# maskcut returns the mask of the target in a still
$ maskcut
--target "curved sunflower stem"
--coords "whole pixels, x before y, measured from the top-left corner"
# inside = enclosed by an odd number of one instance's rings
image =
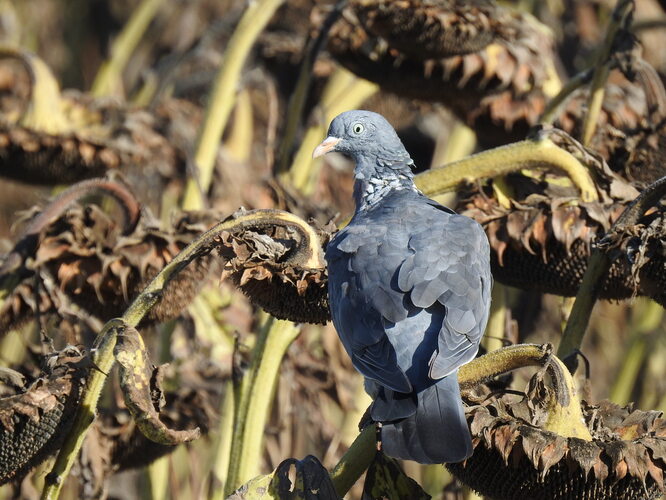
[[[336,116],[344,111],[356,108],[377,91],[379,87],[375,84],[356,77],[346,69],[338,68],[329,80],[324,90],[319,109],[314,111],[319,117],[315,124],[308,128],[286,176],[294,187],[306,194],[311,191],[313,182],[323,159],[312,159],[312,152],[325,136],[328,124]]]
[[[585,439],[591,439],[582,419],[582,414],[572,378],[560,360],[552,355],[552,345],[519,344],[502,348],[479,357],[460,367],[458,371],[458,378],[461,389],[470,389],[491,379],[519,368],[531,366],[545,367],[553,380],[554,397],[550,402],[552,415],[549,421],[553,431],[558,430],[563,435]],[[359,435],[330,474],[338,495],[344,496],[369,466],[377,452],[376,441],[377,430],[375,425],[369,425]]]
[[[110,59],[104,62],[98,72],[91,88],[91,94],[97,97],[114,94],[121,87],[120,83],[122,74],[131,56],[149,25],[165,0],[143,0],[133,13],[123,29],[112,45]]]
[[[261,343],[261,348],[255,351],[256,359],[252,362],[256,367],[247,394],[246,414],[237,416],[238,421],[242,422],[241,439],[233,441],[225,487],[225,494],[230,494],[238,487],[257,475],[260,468],[264,430],[279,373],[279,367],[288,348],[297,337],[301,330],[292,322],[270,318],[265,341]]]
[[[605,90],[605,84],[609,75],[611,62],[610,58],[616,37],[621,31],[627,30],[631,21],[634,5],[633,0],[619,0],[613,11],[611,21],[607,29],[603,45],[598,56],[597,61],[592,80],[588,102],[588,110],[585,116],[581,141],[583,145],[588,146],[592,140],[603,102]]]
[[[551,140],[546,137],[527,140],[499,147],[476,154],[464,159],[418,174],[415,178],[416,185],[425,194],[430,197],[454,190],[463,182],[495,177],[504,174],[528,168],[549,168],[558,170],[567,174],[580,191],[582,200],[586,202],[598,200],[598,194],[594,183],[587,169],[569,152],[559,147]]]
[[[544,366],[552,353],[552,347],[548,344],[517,344],[496,350],[479,357],[460,367],[458,371],[458,378],[461,390],[470,389],[503,374],[519,368],[530,366]]]
[[[203,193],[207,192],[211,182],[219,144],[235,101],[241,71],[251,48],[259,35],[284,0],[258,0],[250,2],[228,44],[223,57],[222,63],[214,81],[205,116],[197,141],[194,158],[194,165],[198,179],[190,178],[187,183],[183,201],[183,209],[201,209],[204,205]]]
[[[28,103],[22,114],[18,118],[19,125],[38,131],[50,134],[56,134],[70,131],[72,127],[69,123],[64,112],[59,85],[49,67],[36,55],[18,48],[2,46],[0,50],[0,58],[11,58],[19,60],[27,71],[31,81],[30,96]]]
[[[288,226],[300,233],[304,240],[291,257],[301,266],[307,268],[323,268],[323,260],[319,238],[309,225],[299,218],[289,213],[276,210],[256,210],[242,215],[234,219],[223,221],[201,235],[178,254],[148,285],[132,303],[121,318],[112,319],[104,325],[95,342],[91,357],[93,365],[96,369],[91,370],[87,378],[82,398],[72,426],[58,455],[51,471],[47,476],[45,487],[42,493],[42,500],[52,500],[57,499],[63,484],[77,456],[87,432],[95,417],[97,405],[106,377],[115,363],[114,350],[118,332],[128,327],[136,327],[149,311],[159,300],[165,288],[172,279],[193,260],[209,253],[216,247],[218,236],[225,231],[237,231],[255,227]]]
[[[335,467],[330,474],[337,493],[341,498],[345,495],[370,465],[377,452],[376,443],[376,427],[374,424],[365,427],[346,452]]]

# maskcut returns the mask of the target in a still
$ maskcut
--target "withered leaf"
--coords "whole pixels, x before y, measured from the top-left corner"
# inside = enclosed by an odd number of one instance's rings
[[[161,389],[155,385],[154,369],[149,359],[142,340],[137,330],[127,324],[120,326],[116,326],[111,332],[116,334],[117,340],[114,349],[114,355],[120,367],[120,382],[126,405],[143,434],[150,439],[158,443],[168,445],[176,445],[196,439],[200,436],[199,428],[188,430],[176,430],[170,429],[160,420],[159,415],[155,407],[155,393],[161,394]]]
[[[367,472],[363,490],[362,500],[381,500],[385,499],[400,500],[427,500],[431,498],[420,486],[419,484],[404,473],[396,460],[386,456],[379,451],[376,455]]]
[[[268,490],[276,499],[295,500],[305,499],[312,500],[336,500],[340,498],[335,489],[328,472],[315,456],[309,455],[302,460],[287,459],[280,463],[273,473]]]

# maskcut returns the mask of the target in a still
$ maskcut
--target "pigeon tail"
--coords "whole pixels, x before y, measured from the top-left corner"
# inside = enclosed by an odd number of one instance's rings
[[[416,413],[402,420],[383,423],[381,430],[382,450],[391,457],[411,460],[424,464],[454,463],[463,461],[471,455],[473,450],[470,432],[465,418],[456,371],[440,380],[435,384],[418,393],[418,403]]]

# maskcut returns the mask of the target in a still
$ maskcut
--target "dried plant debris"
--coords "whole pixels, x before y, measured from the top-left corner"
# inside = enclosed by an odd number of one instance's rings
[[[73,421],[73,416],[77,406],[83,383],[84,371],[80,367],[81,356],[75,357],[67,355],[64,362],[52,367],[50,373],[43,374],[27,387],[14,395],[2,397],[0,401],[0,484],[21,479],[29,471],[59,449]]]
[[[399,500],[428,500],[432,497],[426,493],[418,483],[404,473],[397,460],[388,457],[379,451],[376,455],[367,472],[364,484],[362,500],[390,499]]]
[[[599,220],[595,215],[599,213],[597,206],[580,203],[556,205],[557,201],[542,200],[535,204],[514,205],[513,209],[507,210],[494,205],[490,212],[476,205],[467,207],[462,213],[476,218],[484,224],[491,243],[491,263],[495,279],[511,286],[565,296],[575,296],[586,269],[592,243],[605,234],[605,230],[626,206],[617,204],[610,207],[606,220]],[[604,277],[600,290],[600,299],[622,300],[638,295],[651,297],[662,305],[666,305],[664,290],[666,283],[664,240],[664,225],[666,210],[661,206],[654,212],[645,216],[630,229],[631,233],[623,242],[624,255],[614,261],[608,274]]]
[[[543,429],[548,409],[539,403],[542,399],[539,395],[544,389],[541,382],[533,383],[525,397],[517,401],[514,395],[492,396],[479,402],[478,397],[468,396],[470,405],[466,410],[475,449],[474,454],[463,463],[446,465],[448,469],[460,480],[482,494],[500,500],[513,500],[542,498],[563,499],[658,499],[663,494],[666,450],[666,423],[660,412],[634,410],[630,407],[623,408],[606,401],[596,405],[582,405],[585,420],[593,439],[589,441],[576,438],[566,438]]]
[[[666,174],[666,92],[659,76],[654,69],[641,59],[632,60],[633,80],[629,80],[619,70],[612,71],[610,80],[605,87],[604,100],[595,132],[590,147],[604,158],[612,170],[636,185],[643,186],[656,180]],[[584,117],[587,112],[588,89],[584,88],[574,92],[558,115],[555,125],[574,136],[580,136]]]
[[[164,374],[164,367],[154,367],[151,363],[140,335],[136,329],[125,324],[117,327],[116,332],[117,339],[114,349],[114,355],[119,366],[120,384],[126,405],[143,434],[151,440],[161,444],[172,446],[193,440],[199,437],[201,433],[199,428],[188,430],[174,430],[165,425],[160,419],[158,410],[165,405],[164,394],[161,387]]]
[[[301,460],[292,458],[282,461],[272,473],[254,478],[237,489],[233,494],[229,496],[227,500],[256,500],[260,499],[271,500],[340,500],[327,470],[316,457],[309,455]]]
[[[230,278],[252,301],[277,318],[300,322],[325,324],[331,316],[328,305],[327,274],[323,263],[320,259],[316,266],[308,266],[293,256],[310,245],[309,240],[315,237],[319,243],[322,237],[329,238],[329,234],[322,231],[318,237],[299,230],[298,225],[284,226],[271,225],[265,228],[258,227],[254,230],[248,230],[241,232],[223,232],[220,236],[220,253],[226,260],[222,278]]]
[[[0,274],[0,282],[8,295],[1,307],[0,333],[16,327],[36,314],[78,317],[73,304],[87,314],[105,320],[119,316],[149,281],[187,245],[204,232],[218,216],[211,212],[181,214],[170,231],[161,230],[145,215],[129,235],[123,236],[114,219],[95,205],[84,207],[77,205],[66,210],[58,219],[41,229],[37,248]],[[267,210],[236,215],[251,214],[217,236],[204,235],[204,241],[190,264],[169,280],[157,303],[149,312],[143,323],[160,322],[179,315],[223,261],[227,263],[222,277],[229,277],[258,305],[277,316],[297,321],[323,323],[329,318],[325,272],[322,256],[321,237],[301,219],[285,212]],[[222,259],[211,253],[216,248]],[[8,255],[22,255],[16,249]]]
[[[601,199],[597,202],[582,202],[568,180],[546,174],[527,172],[507,176],[504,186],[472,186],[463,194],[457,207],[458,211],[475,219],[485,227],[491,246],[491,261],[494,276],[498,281],[516,287],[567,296],[575,295],[582,280],[593,245],[609,231],[618,218],[639,193],[631,184],[610,170],[603,159],[579,148],[577,155],[583,154],[584,163],[593,170]],[[662,290],[665,283],[662,220],[666,213],[663,205],[657,202],[624,229],[625,237],[620,245],[624,253],[615,259],[600,288],[600,298],[618,300],[640,295],[649,296],[662,304],[666,303]],[[575,142],[556,131],[548,135],[572,152]],[[508,201],[502,200],[495,190],[502,190]]]
[[[0,51],[0,125],[0,176],[35,184],[68,184],[82,179],[100,176],[111,170],[121,169],[131,177],[132,183],[146,193],[154,192],[157,179],[164,185],[172,180],[184,177],[187,149],[194,139],[195,127],[202,115],[200,108],[183,101],[166,101],[153,111],[131,108],[110,99],[95,99],[75,91],[60,92],[57,83],[44,63],[28,52],[10,51],[9,55]],[[7,63],[18,60],[24,63],[22,69]],[[15,74],[23,70],[30,78]],[[14,87],[28,85],[27,89]]]
[[[0,282],[9,293],[1,307],[0,332],[5,332],[32,318],[37,313],[65,317],[90,315],[105,320],[121,315],[134,297],[172,258],[215,220],[215,214],[181,214],[170,231],[161,230],[146,214],[130,234],[124,235],[113,216],[104,212],[96,205],[75,205],[68,209],[56,220],[40,231],[38,248],[21,260],[20,265],[0,274]],[[147,317],[146,322],[162,321],[177,316],[189,303],[215,268],[215,259],[207,255],[189,266],[169,283],[165,292]]]
[[[559,85],[554,66],[553,34],[531,16],[513,12],[488,1],[467,2],[457,1],[408,0],[395,2],[384,0],[353,0],[331,31],[328,47],[330,52],[339,62],[358,75],[381,85],[384,89],[405,97],[440,102],[451,108],[462,120],[475,129],[481,140],[492,145],[524,137],[530,126],[536,124],[549,96],[556,92]]]
[[[126,410],[122,409],[102,409],[83,446],[78,466],[84,483],[84,490],[89,498],[99,498],[99,493],[105,490],[108,480],[117,472],[146,466],[162,456],[172,453],[176,448],[170,445],[156,443],[146,437]],[[198,427],[203,435],[207,434],[217,418],[218,394],[210,388],[184,386],[164,393],[166,405],[161,408],[160,417],[164,424],[170,428]],[[222,387],[226,378],[217,375],[210,379]],[[181,369],[170,370],[170,377],[178,377]]]

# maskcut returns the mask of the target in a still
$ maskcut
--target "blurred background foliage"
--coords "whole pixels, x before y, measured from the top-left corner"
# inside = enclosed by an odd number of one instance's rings
[[[449,101],[407,74],[395,81],[379,67],[376,86],[351,74],[344,66],[369,78],[375,69],[351,52],[360,34],[345,35],[345,16],[333,26],[330,40],[313,60],[313,45],[335,2],[308,0],[273,1],[265,29],[257,16],[257,39],[249,38],[246,58],[235,41],[244,11],[259,3],[233,0],[0,0],[0,43],[30,51],[46,62],[73,108],[93,115],[76,123],[69,111],[66,118],[82,155],[87,141],[118,154],[100,155],[104,170],[116,170],[144,208],[145,233],[158,234],[176,252],[200,229],[242,208],[282,208],[314,221],[321,229],[352,214],[351,167],[342,157],[313,162],[309,157],[335,113],[358,106],[382,113],[394,124],[421,171],[453,161],[480,150],[522,139],[563,83],[594,65],[615,2],[599,0],[500,1],[501,6],[520,12],[519,27],[540,21],[536,28],[525,28],[524,42],[534,53],[506,42],[513,59],[478,59],[481,71],[501,73],[503,63],[517,67],[497,92],[508,92],[499,105],[483,101],[494,90],[480,85],[468,91],[466,86],[476,75],[472,59],[451,68],[450,81],[437,84],[456,95]],[[274,328],[289,338],[276,381],[269,373],[252,391],[266,393],[255,434],[256,458],[234,477],[233,487],[276,468],[285,458],[315,455],[327,469],[333,467],[358,434],[358,423],[369,404],[361,378],[353,369],[331,325],[292,325],[262,313],[229,281],[220,281],[220,268],[189,279],[206,282],[190,306],[141,329],[155,363],[169,362],[165,385],[179,405],[166,407],[179,428],[200,425],[205,436],[171,451],[149,464],[140,445],[123,443],[124,449],[105,450],[104,433],[125,432],[131,424],[113,374],[100,404],[102,425],[94,428],[61,498],[221,498],[233,443],[243,432],[233,428],[233,387],[244,384],[242,375],[258,369],[252,354]],[[606,398],[623,405],[632,401],[641,409],[666,410],[666,341],[662,307],[642,296],[625,301],[601,301],[594,310],[582,350],[590,365],[577,373],[589,402]],[[495,310],[484,348],[492,350],[508,342],[558,343],[573,299],[500,285],[494,291]],[[76,304],[65,314],[9,324],[0,344],[0,363],[29,375],[37,372],[47,335],[59,350],[68,344],[88,345],[108,316],[83,314]],[[52,181],[37,181],[12,170],[22,166],[3,148],[0,187],[0,237],[7,252],[21,232],[21,213],[70,183],[57,171]],[[642,56],[662,80],[666,75],[666,15],[662,1],[637,0],[632,28],[642,46]],[[31,91],[30,73],[12,56],[0,59],[1,140],[22,115]],[[611,123],[616,137],[627,131],[644,95],[623,85],[624,77],[613,69],[602,123]],[[404,463],[405,471],[436,499],[473,498],[441,467]],[[50,461],[19,483],[0,487],[0,498],[38,498]],[[229,117],[216,126],[223,134],[206,157],[202,126],[226,109]],[[583,104],[579,99],[560,116],[558,125],[578,137]],[[517,198],[521,184],[507,176],[489,189],[499,200],[504,192]],[[474,186],[457,196],[451,192],[441,200],[464,211]],[[137,251],[140,260],[171,259],[158,245]],[[220,81],[219,67],[239,65],[232,81]],[[182,209],[206,211],[200,219],[181,221]],[[529,92],[519,89],[524,74],[529,74]],[[517,372],[516,386],[523,387],[527,375]],[[99,203],[116,220],[112,203]],[[591,143],[601,150],[608,145],[603,138]],[[360,483],[347,496],[361,498]]]

